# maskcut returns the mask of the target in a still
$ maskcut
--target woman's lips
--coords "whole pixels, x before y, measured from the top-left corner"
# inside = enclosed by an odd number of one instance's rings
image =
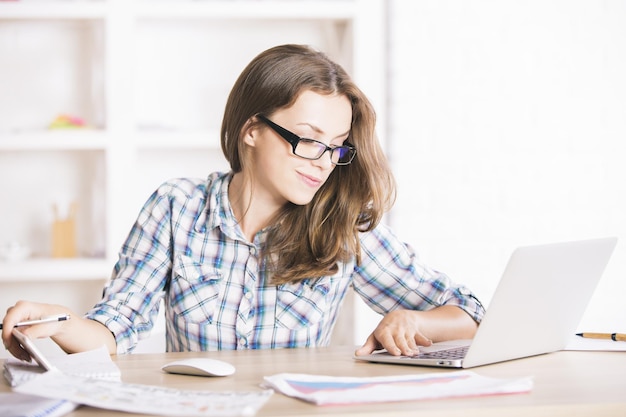
[[[298,172],[300,173],[298,173],[303,182],[307,185],[311,187],[315,187],[316,188],[320,186],[322,182],[322,180],[318,178],[308,175]]]

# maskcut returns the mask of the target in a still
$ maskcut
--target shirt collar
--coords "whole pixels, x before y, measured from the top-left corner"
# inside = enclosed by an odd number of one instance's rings
[[[233,173],[231,172],[223,173],[217,172],[209,175],[207,182],[207,227],[212,230],[219,227],[225,234],[234,239],[239,238],[237,230],[237,222],[234,216],[228,195],[228,191]]]
[[[231,171],[226,173],[213,173],[208,177],[207,184],[207,199],[208,203],[207,214],[207,227],[210,229],[220,228],[225,235],[234,240],[240,240],[249,243],[240,228],[237,220],[234,215],[228,194],[229,187],[234,173]],[[269,228],[265,228],[257,233],[252,243],[259,246],[265,239],[266,234]]]

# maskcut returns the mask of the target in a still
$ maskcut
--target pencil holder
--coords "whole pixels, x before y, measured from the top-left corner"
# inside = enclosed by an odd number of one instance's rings
[[[52,258],[70,258],[76,256],[76,234],[75,225],[76,203],[72,203],[66,217],[61,218],[57,204],[53,205],[54,214],[54,220],[52,226]]]

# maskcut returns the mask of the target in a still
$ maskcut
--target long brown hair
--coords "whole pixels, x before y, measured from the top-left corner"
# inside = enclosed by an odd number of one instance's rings
[[[249,157],[243,139],[243,131],[251,123],[258,123],[255,117],[259,113],[269,116],[277,110],[291,106],[303,90],[310,90],[323,94],[341,94],[348,98],[352,106],[352,123],[348,141],[357,148],[357,155],[350,165],[337,166],[309,204],[300,206],[288,202],[278,215],[268,233],[263,255],[273,273],[272,282],[277,284],[330,275],[337,271],[337,263],[355,258],[360,261],[359,232],[371,230],[379,223],[383,215],[392,205],[395,199],[395,181],[375,133],[376,115],[371,103],[350,78],[343,68],[322,53],[304,45],[282,45],[267,50],[255,57],[243,71],[235,83],[227,100],[221,131],[221,147],[234,173],[250,167],[246,162]]]

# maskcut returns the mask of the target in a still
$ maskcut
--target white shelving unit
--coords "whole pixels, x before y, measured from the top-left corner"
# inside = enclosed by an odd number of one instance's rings
[[[32,256],[19,262],[0,261],[0,285],[43,283],[107,280],[116,259],[117,252],[143,202],[159,183],[173,176],[204,176],[213,171],[228,168],[219,146],[219,130],[226,97],[239,72],[258,52],[281,43],[304,43],[316,46],[344,65],[373,101],[379,113],[379,131],[384,131],[385,80],[384,75],[384,0],[163,0],[159,1],[119,0],[24,0],[15,2],[0,2],[0,191],[3,214],[0,218],[0,245],[16,241],[31,248]],[[62,207],[77,202],[76,229],[78,258],[51,259],[51,230],[54,203]],[[48,129],[51,122],[62,113],[79,117],[90,127],[81,129]]]

